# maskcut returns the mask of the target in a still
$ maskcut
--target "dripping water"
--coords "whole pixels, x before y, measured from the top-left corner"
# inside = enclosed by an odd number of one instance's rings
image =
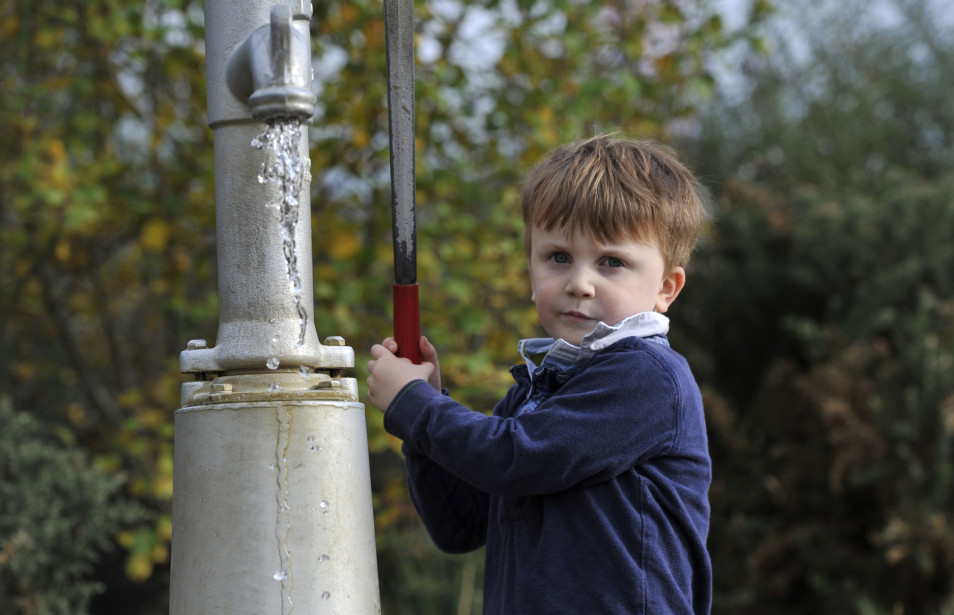
[[[278,435],[275,453],[275,466],[278,471],[276,476],[277,486],[276,498],[277,510],[275,533],[278,550],[280,567],[276,572],[273,578],[282,583],[283,613],[285,601],[291,605],[291,556],[288,545],[288,541],[290,529],[289,494],[288,450],[291,430],[291,416],[284,404],[278,404],[276,408],[276,418],[278,422]]]
[[[262,165],[258,179],[260,183],[274,182],[279,186],[281,195],[279,201],[269,205],[278,209],[282,248],[286,264],[286,272],[299,318],[300,328],[297,344],[301,347],[305,341],[308,319],[307,311],[302,303],[302,280],[298,267],[295,236],[299,219],[300,195],[307,165],[300,154],[301,128],[300,120],[292,118],[269,120],[264,132],[253,139],[251,143],[253,147],[266,150],[266,161]]]

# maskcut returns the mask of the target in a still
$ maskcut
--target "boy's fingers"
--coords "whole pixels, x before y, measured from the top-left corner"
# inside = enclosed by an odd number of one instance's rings
[[[436,349],[427,338],[422,336],[419,344],[422,357],[423,358],[432,363],[436,361],[437,357],[437,353]]]
[[[419,348],[422,354],[433,353],[434,349],[433,345],[429,341],[426,337],[422,336],[419,341]]]
[[[379,344],[376,344],[371,347],[370,353],[375,359],[379,359],[393,353],[392,351],[383,345]]]

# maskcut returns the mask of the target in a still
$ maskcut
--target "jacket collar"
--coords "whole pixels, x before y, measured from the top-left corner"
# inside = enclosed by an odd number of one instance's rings
[[[627,337],[648,337],[665,335],[669,328],[669,319],[662,314],[655,312],[642,312],[631,316],[614,325],[608,325],[601,321],[594,329],[582,339],[578,347],[562,339],[544,338],[530,338],[519,341],[519,350],[532,375],[537,366],[531,357],[546,354],[540,365],[552,364],[559,369],[568,367],[592,357],[598,352]]]

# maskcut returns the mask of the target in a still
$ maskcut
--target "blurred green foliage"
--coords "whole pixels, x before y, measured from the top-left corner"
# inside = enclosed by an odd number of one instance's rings
[[[8,615],[86,615],[91,597],[104,588],[90,574],[103,553],[115,549],[113,537],[117,532],[144,517],[144,509],[122,493],[122,476],[108,475],[93,464],[88,453],[75,447],[71,431],[61,426],[44,428],[32,415],[14,411],[8,398],[0,398],[0,497],[0,604]]]
[[[424,333],[439,347],[444,381],[465,404],[487,411],[508,386],[517,338],[538,334],[525,274],[518,196],[522,173],[552,147],[569,139],[614,129],[675,144],[715,193],[716,222],[691,266],[689,284],[672,311],[674,345],[688,356],[704,387],[715,467],[711,548],[716,578],[714,613],[953,613],[952,438],[954,431],[954,333],[952,113],[946,84],[954,63],[950,37],[917,0],[887,2],[894,20],[878,26],[863,2],[810,2],[791,16],[761,0],[750,3],[742,25],[730,31],[707,0],[481,2],[417,2],[418,247]],[[118,510],[102,516],[56,594],[77,613],[100,588],[91,613],[119,613],[155,611],[166,611],[172,480],[172,414],[179,404],[177,356],[189,339],[216,335],[215,257],[211,132],[206,125],[202,4],[198,0],[92,1],[82,4],[9,0],[0,11],[0,251],[0,388],[14,408],[42,423],[44,458],[36,472],[80,473],[94,483],[85,496],[134,501],[149,514],[133,518]],[[358,353],[355,376],[363,380],[368,347],[390,333],[391,256],[383,9],[378,1],[315,3],[312,31],[319,106],[310,132],[317,329],[320,336],[343,335]],[[378,412],[369,406],[369,438],[384,613],[479,613],[481,556],[445,557],[429,543],[406,496],[398,442],[383,431]],[[0,558],[34,527],[18,506],[0,529]],[[17,569],[17,592],[46,586],[40,569]],[[31,497],[25,484],[3,479],[11,499]],[[111,542],[123,547],[123,561],[105,555]],[[82,517],[62,517],[56,523],[82,528]],[[734,78],[730,91],[717,86],[720,72]],[[35,561],[66,546],[48,544]]]
[[[896,2],[887,23],[859,18],[867,3],[812,3],[787,16],[773,54],[746,60],[744,90],[707,108],[697,139],[685,144],[702,163],[701,172],[718,178],[718,219],[680,303],[679,346],[688,347],[705,386],[716,475],[712,493],[714,529],[710,545],[715,563],[716,611],[728,613],[954,613],[954,449],[954,243],[954,115],[945,78],[954,68],[954,39],[923,3]]]

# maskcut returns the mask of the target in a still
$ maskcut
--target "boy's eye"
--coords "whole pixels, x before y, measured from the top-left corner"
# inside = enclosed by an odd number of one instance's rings
[[[561,264],[567,264],[570,262],[570,258],[568,254],[560,252],[550,254],[550,258],[554,263]]]
[[[623,262],[619,258],[613,257],[607,257],[604,262],[606,266],[613,268],[623,267]]]

